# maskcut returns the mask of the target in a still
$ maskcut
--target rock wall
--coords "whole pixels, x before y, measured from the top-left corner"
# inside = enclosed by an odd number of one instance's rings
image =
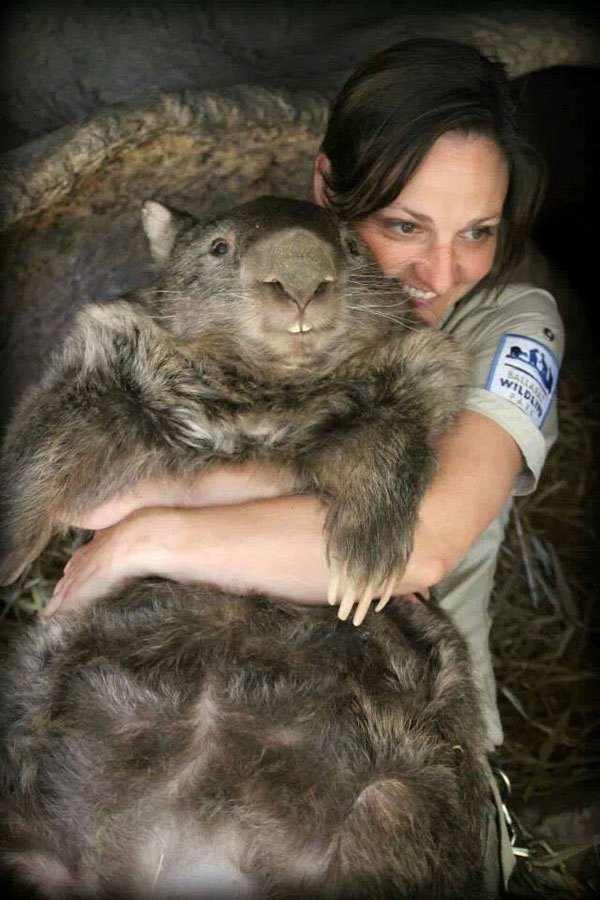
[[[599,62],[600,41],[593,14],[582,0],[503,0],[426,0],[330,0],[326,3],[309,0],[114,0],[11,0],[4,12],[3,79],[0,101],[0,150],[11,148],[95,112],[105,105],[160,91],[216,89],[244,82],[271,87],[312,89],[326,95],[337,88],[361,58],[406,37],[436,35],[466,41],[504,60],[513,76],[552,65],[587,65]]]

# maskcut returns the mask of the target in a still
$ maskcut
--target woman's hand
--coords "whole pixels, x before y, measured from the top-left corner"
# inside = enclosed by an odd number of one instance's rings
[[[77,549],[65,567],[63,576],[56,585],[53,594],[42,615],[45,619],[57,612],[70,612],[96,599],[109,593],[128,579],[149,574],[152,570],[144,544],[139,539],[140,527],[143,523],[143,512],[112,526],[98,531],[89,542]]]
[[[171,540],[168,553],[157,554],[158,549],[167,550],[166,536],[174,522],[168,511],[217,506],[230,506],[291,494],[294,489],[294,475],[289,471],[273,464],[244,463],[218,466],[200,474],[193,479],[143,479],[126,492],[107,501],[68,525],[95,531],[93,539],[76,551],[66,566],[42,615],[47,618],[58,611],[71,611],[105,595],[128,579],[153,574],[185,581],[185,553],[178,554]],[[196,516],[178,516],[176,533],[186,537],[201,525]],[[195,576],[192,565],[191,581]]]

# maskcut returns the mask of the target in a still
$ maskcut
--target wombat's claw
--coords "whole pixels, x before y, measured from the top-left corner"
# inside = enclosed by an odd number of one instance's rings
[[[383,609],[393,595],[396,579],[396,575],[391,575],[382,583],[375,587],[372,582],[364,592],[357,606],[353,619],[354,625],[360,625],[364,619],[370,607],[373,597],[379,597],[379,601],[374,611],[378,612]]]
[[[380,612],[386,605],[393,595],[393,584],[390,586],[389,581],[385,584],[389,586],[389,591],[386,587],[386,591],[382,592],[378,603],[375,608],[375,612]]]
[[[331,574],[328,588],[328,601],[330,605],[335,605],[339,602],[338,618],[342,620],[347,619],[355,603],[356,607],[352,623],[357,626],[362,623],[374,598],[380,598],[375,611],[380,611],[387,603],[393,594],[395,579],[394,575],[389,576],[384,582],[377,582],[371,581],[366,584],[363,580],[358,581],[348,574],[346,570],[337,563],[333,563],[330,570]]]
[[[338,591],[341,578],[341,569],[333,560],[330,565],[330,576],[328,586],[327,598],[329,605],[335,605],[339,602]]]

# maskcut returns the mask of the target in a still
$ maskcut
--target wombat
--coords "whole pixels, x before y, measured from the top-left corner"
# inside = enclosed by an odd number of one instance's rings
[[[403,296],[396,281],[383,275],[353,228],[312,204],[280,198],[262,198],[240,206],[210,223],[198,223],[151,200],[145,204],[145,227],[155,259],[165,268],[157,282],[112,303],[84,307],[45,376],[23,399],[8,430],[3,457],[4,497],[0,583],[9,583],[40,553],[53,533],[144,476],[192,475],[215,463],[253,459],[279,461],[295,473],[297,491],[315,493],[327,502],[326,536],[333,578],[332,601],[349,589],[369,604],[377,588],[389,595],[410,554],[418,506],[434,467],[436,441],[459,407],[467,369],[466,357],[448,337],[425,325]]]
[[[482,724],[463,641],[445,615],[432,604],[416,604],[397,598],[360,628],[331,616],[331,609],[294,606],[259,596],[235,597],[206,588],[147,578],[76,613],[41,622],[17,643],[0,677],[0,861],[44,897],[65,900],[172,898],[337,898],[341,900],[484,900],[483,865],[487,810]]]
[[[487,814],[482,725],[463,642],[445,616],[433,607],[396,600],[358,630],[324,609],[302,608],[258,596],[241,598],[198,586],[145,578],[78,612],[38,624],[16,644],[2,670],[0,846],[3,863],[49,898],[205,898],[483,898],[483,843]],[[341,559],[356,583],[379,582],[403,568],[411,545],[417,506],[435,462],[435,441],[458,407],[466,367],[462,352],[411,312],[393,281],[383,277],[352,229],[310,204],[262,198],[208,224],[197,224],[153,202],[146,205],[146,228],[155,258],[166,266],[158,283],[111,304],[85,308],[42,382],[23,402],[11,427],[4,456],[9,514],[4,579],[14,578],[55,531],[144,475],[191,474],[222,460],[277,459],[295,471],[298,488],[322,496],[329,506],[327,533],[332,556]]]

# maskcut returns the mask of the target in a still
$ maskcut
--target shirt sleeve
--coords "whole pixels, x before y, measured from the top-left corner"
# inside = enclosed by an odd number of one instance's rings
[[[513,495],[526,495],[536,488],[548,451],[558,436],[556,401],[557,380],[564,351],[564,328],[553,297],[547,291],[524,285],[509,287],[499,302],[481,307],[475,314],[476,325],[465,341],[456,335],[471,355],[472,365],[471,384],[464,407],[494,420],[511,435],[521,450],[525,464],[513,488]]]

